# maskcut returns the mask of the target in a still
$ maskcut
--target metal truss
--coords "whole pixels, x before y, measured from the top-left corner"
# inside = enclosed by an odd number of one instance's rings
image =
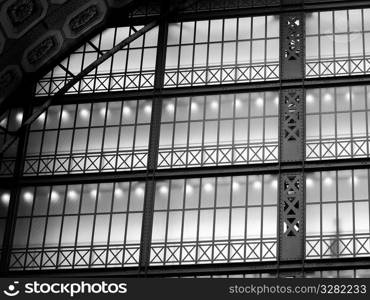
[[[326,270],[339,270],[370,269],[370,258],[366,257],[361,258],[339,258],[308,260],[296,260],[281,262],[274,261],[238,263],[210,264],[194,264],[167,266],[152,266],[144,270],[136,267],[116,268],[69,269],[51,270],[25,270],[11,271],[0,273],[1,276],[43,277],[47,276],[54,277],[62,276],[75,277],[94,277],[98,276],[121,277],[174,277],[197,276],[244,274],[250,274],[267,273],[276,276],[291,276],[301,277],[302,273]]]
[[[48,247],[44,248],[20,249],[13,249],[10,254],[9,271],[28,270],[56,269],[87,268],[105,267],[109,266],[118,267],[124,267],[137,266],[139,262],[140,245],[110,245],[108,246],[95,246],[87,247],[81,246],[57,248]]]
[[[119,171],[99,173],[73,174],[61,174],[37,176],[26,176],[20,177],[17,181],[22,186],[37,186],[47,183],[53,185],[76,184],[84,184],[98,182],[142,181],[145,181],[150,176],[157,180],[189,178],[194,178],[224,176],[256,175],[259,174],[277,174],[281,172],[295,173],[300,171],[307,172],[327,171],[351,169],[366,169],[370,168],[370,160],[367,158],[358,158],[354,159],[329,160],[311,161],[306,161],[303,166],[301,162],[293,162],[282,165],[278,163],[251,164],[247,165],[243,164],[239,165],[211,166],[189,168],[158,169],[154,172],[146,169],[134,171]],[[16,181],[13,177],[4,177],[1,182],[4,187],[13,185]]]

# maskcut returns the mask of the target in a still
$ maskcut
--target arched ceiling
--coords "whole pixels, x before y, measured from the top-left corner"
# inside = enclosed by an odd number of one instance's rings
[[[0,109],[5,103],[5,99],[11,95],[18,94],[17,88],[22,85],[22,89],[30,81],[49,69],[58,61],[93,35],[104,27],[109,15],[122,14],[122,18],[126,18],[129,11],[138,1],[128,0],[0,0]]]

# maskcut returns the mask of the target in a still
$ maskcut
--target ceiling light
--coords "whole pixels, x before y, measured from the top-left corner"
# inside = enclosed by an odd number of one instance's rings
[[[101,117],[105,118],[106,114],[107,111],[105,107],[102,107],[99,112],[100,112]]]
[[[161,186],[159,190],[161,194],[167,194],[168,192],[169,191],[167,186]]]
[[[204,186],[204,190],[207,192],[211,192],[213,189],[213,185],[210,183],[206,183]]]
[[[306,181],[306,187],[310,187],[309,188],[313,187],[313,180],[311,178],[307,178]]]
[[[52,191],[51,194],[50,198],[52,202],[57,202],[59,199],[59,195],[56,191]]]
[[[135,191],[135,194],[138,196],[143,196],[144,195],[144,191],[143,187],[137,187]]]
[[[123,193],[122,189],[118,188],[116,188],[114,192],[114,194],[116,197],[120,197],[124,194]]]
[[[262,185],[263,184],[259,181],[256,181],[253,183],[253,187],[256,189],[261,189]]]
[[[96,198],[97,194],[97,190],[93,189],[95,190],[91,190],[90,192],[90,196],[93,198]]]
[[[271,184],[272,188],[277,189],[278,185],[278,181],[275,179],[276,180],[272,180]]]
[[[64,110],[62,112],[62,119],[63,121],[67,121],[69,118],[69,112]]]
[[[33,194],[30,192],[25,192],[23,195],[23,200],[24,198],[25,202],[30,203],[33,201]]]
[[[345,98],[346,96],[346,100],[349,101],[351,100],[351,93],[349,92],[347,92]]]
[[[131,114],[131,108],[127,106],[124,106],[123,109],[123,114],[126,115],[126,116]]]
[[[192,194],[194,189],[192,185],[188,184],[186,186],[186,194],[192,195],[190,194]]]
[[[191,110],[193,111],[197,111],[198,109],[198,104],[196,102],[192,102],[191,105]]]
[[[17,113],[15,119],[16,117],[16,121],[19,123],[22,123],[23,118],[23,114],[24,113],[21,112]]]
[[[175,108],[174,104],[170,103],[171,104],[167,104],[166,108],[167,112],[172,113],[174,112]]]
[[[324,184],[328,186],[332,185],[333,181],[332,178],[328,177],[324,179]]]
[[[324,100],[327,101],[327,102],[332,100],[333,99],[332,94],[328,93],[327,92],[324,96]]]
[[[233,190],[234,191],[238,191],[240,188],[240,184],[237,182],[233,182],[232,186]]]
[[[311,103],[310,104],[314,102],[314,96],[312,94],[308,94],[306,97],[306,98],[307,103]]]
[[[256,104],[258,107],[262,107],[264,103],[264,102],[263,98],[259,97],[256,99]]]
[[[151,105],[146,105],[144,108],[145,113],[150,114],[152,110]]]
[[[77,192],[73,190],[69,190],[71,191],[68,191],[68,198],[71,200],[77,200],[78,196]]]
[[[80,116],[84,119],[85,119],[89,118],[90,112],[89,114],[89,110],[85,109],[81,109],[80,112]]]
[[[3,193],[1,196],[1,200],[4,205],[7,206],[8,206],[8,205],[10,201],[10,194],[8,193]]]

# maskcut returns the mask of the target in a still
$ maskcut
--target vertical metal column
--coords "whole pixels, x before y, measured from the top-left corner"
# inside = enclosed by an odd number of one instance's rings
[[[281,49],[280,58],[280,76],[281,80],[280,101],[280,134],[279,157],[280,166],[291,163],[302,163],[302,167],[305,159],[305,123],[304,119],[305,107],[305,93],[303,88],[293,89],[289,89],[285,88],[285,84],[291,80],[304,80],[304,63],[305,59],[304,54],[304,23],[305,21],[303,13],[286,13],[281,15],[280,26],[280,45]],[[280,172],[279,189],[279,225],[278,256],[280,261],[293,260],[300,260],[304,259],[304,173],[302,168],[302,172],[296,173]],[[290,1],[283,2],[289,5]]]
[[[296,13],[285,13],[281,15],[280,20],[280,76],[281,80],[303,79],[304,77],[305,44],[304,39],[305,39],[304,34],[305,30],[304,27],[305,20],[303,11]]]
[[[299,260],[303,259],[304,239],[304,220],[303,207],[304,203],[303,199],[304,193],[304,178],[303,174],[298,173],[296,174],[282,174],[280,178],[280,207],[279,216],[280,214],[279,223],[279,260]]]
[[[288,89],[286,90],[282,90],[280,94],[280,162],[286,163],[287,162],[301,162],[304,158],[304,137],[305,133],[304,126],[304,89]]]
[[[146,183],[143,220],[142,227],[139,264],[140,270],[146,272],[150,262],[151,244],[153,221],[153,216],[155,192],[155,172],[157,167],[161,120],[162,106],[162,102],[161,93],[163,88],[164,82],[166,51],[168,24],[166,19],[159,24],[158,43],[155,80],[154,88],[156,97],[153,100],[149,147],[148,162],[148,175]],[[166,13],[168,9],[168,4],[165,0],[162,5],[161,12],[162,15]]]

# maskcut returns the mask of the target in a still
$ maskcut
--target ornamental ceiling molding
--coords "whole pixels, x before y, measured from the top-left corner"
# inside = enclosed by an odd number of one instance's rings
[[[0,105],[8,95],[16,90],[17,86],[29,76],[43,68],[50,65],[53,60],[59,60],[58,56],[70,52],[69,49],[83,43],[80,37],[103,25],[109,9],[123,8],[134,0],[93,0],[89,1],[75,0],[0,0]],[[34,43],[30,42],[30,36],[40,37]]]
[[[105,16],[107,12],[107,7],[104,1],[92,0],[94,1],[90,1],[81,7],[73,14],[66,18],[66,21],[63,27],[63,31],[67,38],[76,38],[80,36],[90,29],[103,21]]]
[[[0,21],[3,28],[7,36],[14,39],[18,38],[22,36],[27,32],[36,24],[46,17],[48,8],[48,4],[46,0],[7,0],[3,5],[0,12]]]
[[[35,71],[45,64],[48,60],[52,59],[60,50],[63,44],[63,37],[60,31],[49,31],[39,39],[35,43],[28,47],[26,49],[23,56],[22,63],[23,68],[28,72],[32,72]]]

